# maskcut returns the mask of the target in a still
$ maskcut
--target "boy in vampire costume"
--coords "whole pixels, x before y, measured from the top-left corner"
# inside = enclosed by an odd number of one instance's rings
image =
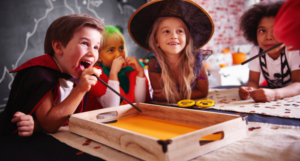
[[[92,74],[99,76],[101,71],[92,67],[98,58],[98,52],[102,39],[102,34],[104,30],[104,25],[101,20],[85,15],[78,15],[74,14],[64,16],[59,18],[52,23],[48,29],[46,34],[44,48],[46,54],[32,59],[23,64],[19,67],[11,72],[17,72],[11,90],[7,104],[4,110],[0,115],[0,135],[7,135],[17,133],[21,136],[29,136],[36,131],[43,131],[53,133],[57,131],[59,127],[67,123],[68,116],[74,113],[83,111],[84,107],[83,98],[92,85],[96,84],[97,80]]]

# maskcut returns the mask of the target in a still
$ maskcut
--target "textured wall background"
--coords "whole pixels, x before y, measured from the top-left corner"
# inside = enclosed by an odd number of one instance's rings
[[[269,2],[280,1],[278,0],[192,0],[197,3],[205,9],[211,16],[214,22],[215,26],[215,31],[213,36],[209,42],[202,48],[213,50],[216,54],[225,48],[230,48],[234,53],[234,46],[239,45],[251,44],[246,41],[243,36],[241,31],[239,29],[239,20],[243,13],[250,7],[254,4],[261,1],[265,2]],[[150,1],[152,0],[148,0],[148,2]]]
[[[209,42],[204,48],[213,50],[215,52],[220,52],[222,49],[227,48],[232,48],[232,45],[242,44],[246,44],[248,42],[243,38],[241,30],[240,32],[239,29],[239,19],[243,13],[247,10],[246,1],[244,0],[194,0],[205,9],[206,9],[211,16],[214,22],[215,26],[215,30],[214,34],[212,38]]]

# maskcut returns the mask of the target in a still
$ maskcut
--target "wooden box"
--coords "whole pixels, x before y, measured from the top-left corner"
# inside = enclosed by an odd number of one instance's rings
[[[247,137],[247,131],[246,119],[236,115],[223,114],[204,111],[192,110],[158,105],[138,103],[134,104],[143,111],[142,113],[138,112],[135,108],[130,105],[125,105],[81,113],[71,115],[69,119],[69,128],[71,132],[75,133],[106,145],[145,160],[161,161],[166,160],[179,161],[191,159],[217,149],[244,138]],[[126,118],[135,117],[138,115],[144,117],[144,116],[156,119],[163,120],[186,125],[189,126],[198,126],[204,128],[187,133],[169,139],[163,140],[150,136],[131,131],[117,127],[112,126],[107,122],[115,120],[120,120]],[[222,136],[220,139],[203,145],[198,141],[203,137],[217,132],[221,132]]]

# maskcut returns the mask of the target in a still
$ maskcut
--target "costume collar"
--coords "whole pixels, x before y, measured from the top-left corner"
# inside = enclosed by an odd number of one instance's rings
[[[27,61],[17,68],[11,71],[10,72],[10,73],[17,72],[21,70],[25,69],[29,67],[36,66],[41,66],[53,69],[61,72],[60,68],[58,66],[51,56],[48,54],[44,54],[46,55],[42,55],[38,57],[36,57]]]
[[[56,59],[54,58],[56,57],[52,57],[58,67],[63,74],[63,71],[61,67],[59,65]]]
[[[129,79],[126,75],[125,72],[131,71],[135,70],[131,67],[129,66],[125,66],[127,67],[121,69],[118,74],[118,76],[119,80],[123,80],[118,82],[120,82],[121,89],[122,88],[126,94],[127,93],[129,92]],[[100,68],[101,66],[105,75],[106,74],[109,78],[110,71],[111,70],[107,68],[102,64],[100,64]]]

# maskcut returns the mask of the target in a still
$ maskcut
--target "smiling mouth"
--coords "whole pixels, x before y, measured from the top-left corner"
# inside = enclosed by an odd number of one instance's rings
[[[81,61],[80,64],[81,65],[85,68],[89,68],[91,66],[92,62],[88,61]]]
[[[179,45],[179,43],[168,43],[168,45]]]

